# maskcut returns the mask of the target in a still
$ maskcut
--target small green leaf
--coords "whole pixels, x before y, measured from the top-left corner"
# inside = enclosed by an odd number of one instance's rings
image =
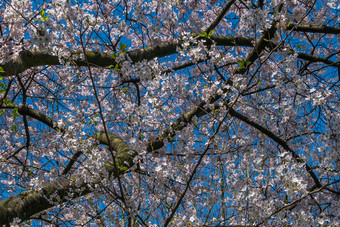
[[[211,30],[208,35],[208,37],[211,37],[213,35],[214,31],[212,30]]]
[[[267,42],[269,42],[269,40],[265,38],[263,40]]]
[[[122,88],[123,93],[126,94],[128,92],[129,88],[125,87],[126,88]]]
[[[125,171],[129,168],[128,167],[121,165],[120,166],[118,162],[116,162],[116,166],[120,169],[120,171],[124,172]]]
[[[113,69],[115,67],[113,65],[109,65],[108,67],[107,65],[107,69]]]
[[[0,66],[0,73],[4,73],[5,72],[3,68]],[[2,78],[4,77],[0,77],[0,80],[4,79]]]
[[[120,43],[120,50],[123,52],[125,52],[127,47],[127,45],[122,43]]]
[[[121,167],[120,168],[121,171],[126,171],[128,168],[124,166],[123,166]]]
[[[16,131],[17,129],[16,125],[12,125],[11,129],[13,130],[11,131]]]
[[[119,73],[121,70],[119,67],[121,66],[118,64],[116,64],[114,70]]]
[[[203,31],[200,36],[203,37],[208,37],[208,35],[206,31]]]
[[[184,165],[184,162],[180,162],[182,163],[179,163],[179,166]]]
[[[246,68],[252,63],[249,61],[245,62],[244,58],[242,61],[238,62],[238,64],[241,70],[242,69]]]
[[[239,62],[238,63],[239,67],[242,69],[245,67],[245,65],[244,67],[245,61],[243,60]]]
[[[0,94],[5,94],[7,92],[4,90],[0,89]]]
[[[4,110],[0,110],[0,115],[2,115],[5,111]]]
[[[13,120],[17,119],[15,118],[21,115],[18,114],[18,108],[14,108],[12,111]]]
[[[41,9],[40,14],[42,18],[41,21],[44,22],[48,19],[50,18],[45,15],[45,11],[43,9],[42,11]]]

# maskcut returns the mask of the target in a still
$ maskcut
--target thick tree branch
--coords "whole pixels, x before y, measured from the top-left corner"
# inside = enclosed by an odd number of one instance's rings
[[[50,66],[63,64],[59,61],[58,57],[42,51],[31,51],[27,50],[20,53],[18,58],[0,65],[4,70],[6,72],[0,72],[0,76],[5,77],[15,75],[33,67],[48,65]],[[133,63],[144,60],[150,60],[156,57],[164,57],[176,53],[176,49],[182,45],[183,41],[180,39],[176,39],[172,42],[165,42],[159,45],[139,49],[120,54],[127,54],[131,59]],[[104,53],[87,51],[85,54],[88,61],[82,60],[76,60],[72,62],[79,66],[108,67],[116,64],[115,58],[118,57],[108,53]],[[220,36],[202,37],[197,34],[192,34],[199,40],[205,40],[207,45],[214,43],[218,46],[242,46],[253,47],[253,39],[248,37],[228,37]],[[333,66],[335,62],[315,56],[311,58],[309,55],[303,53],[299,53],[298,57],[302,59],[311,59],[312,62],[322,62]],[[81,52],[73,52],[72,54],[79,57]],[[268,40],[265,45],[269,45],[271,44]],[[252,58],[252,55],[247,57]],[[257,47],[261,47],[258,44]]]
[[[20,105],[19,104],[18,109],[19,114],[29,116],[45,124],[51,128],[57,131],[64,132],[66,132],[66,129],[62,127],[59,127],[56,121],[55,121],[46,115],[38,111],[28,107],[25,105]]]
[[[298,51],[297,56],[298,58],[312,62],[317,63],[317,62],[321,62],[326,64],[330,66],[339,67],[340,67],[340,61],[336,62],[329,60],[328,58],[316,56],[315,55],[311,55],[299,52]]]
[[[300,25],[296,26],[295,24],[291,23],[289,23],[286,27],[287,30],[290,30],[302,32],[318,33],[329,34],[340,34],[340,27],[333,27],[321,25]]]
[[[56,181],[44,187],[39,192],[35,190],[29,190],[21,193],[14,197],[5,200],[0,203],[0,224],[8,226],[12,222],[14,218],[18,217],[22,220],[28,220],[31,216],[54,206],[47,198],[53,198],[53,196],[59,197],[61,201],[66,201],[66,197],[68,197],[70,192],[76,193],[72,196],[77,197],[89,193],[90,189],[88,185],[84,183],[78,184],[76,177],[72,179],[67,180],[68,183],[66,184]],[[86,188],[84,191],[79,192],[79,186]],[[59,201],[54,201],[54,203],[59,204]]]
[[[3,77],[15,75],[21,73],[30,68],[38,66],[51,65],[59,65],[63,64],[59,61],[58,57],[42,51],[21,51],[18,58],[16,59],[0,65],[4,70],[5,72],[0,73]],[[176,53],[177,48],[183,44],[183,39],[176,39],[171,42],[165,42],[159,45],[147,47],[122,53],[122,55],[128,55],[131,59],[133,63],[145,60],[150,60],[156,57],[164,57]],[[76,65],[81,66],[104,67],[115,66],[116,62],[115,60],[117,56],[113,56],[113,54],[87,51],[84,58],[88,61],[82,60],[77,60],[73,61]],[[220,36],[202,37],[198,34],[192,34],[199,40],[205,40],[207,45],[214,43],[219,46],[246,46],[253,47],[252,38],[236,37],[226,37]],[[82,52],[78,51],[71,54],[79,57]]]
[[[13,103],[9,104],[5,104],[3,103],[1,104],[0,105],[0,109],[11,109],[18,108],[18,113],[22,115],[26,115],[39,121],[43,123],[56,131],[64,132],[68,131],[65,128],[61,127],[59,127],[56,121],[44,114],[25,105],[17,105]]]
[[[106,144],[104,145],[110,146],[110,143],[111,142],[112,149],[116,151],[115,157],[115,161],[116,161],[118,167],[122,167],[123,166],[127,168],[129,168],[133,166],[133,160],[134,158],[137,154],[137,152],[130,149],[128,144],[125,143],[119,136],[109,133],[108,134],[109,138],[110,142],[108,141],[106,134],[103,132],[97,132],[99,133],[95,133],[92,137],[98,140],[101,144]],[[107,165],[112,165],[113,167],[112,163]]]

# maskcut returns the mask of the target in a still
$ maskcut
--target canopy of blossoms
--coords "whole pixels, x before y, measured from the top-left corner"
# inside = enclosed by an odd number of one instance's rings
[[[336,0],[61,0],[3,0],[0,6],[0,225],[169,226],[225,226],[229,225],[284,226],[302,226],[335,225],[339,223],[340,191],[340,3]]]

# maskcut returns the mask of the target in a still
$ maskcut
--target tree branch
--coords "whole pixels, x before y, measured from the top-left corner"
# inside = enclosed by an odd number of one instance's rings
[[[17,105],[13,103],[7,105],[3,103],[0,105],[0,109],[11,109],[18,108],[18,113],[22,115],[26,115],[31,117],[43,123],[53,129],[57,131],[64,132],[66,132],[66,129],[58,126],[56,121],[44,114],[25,105]]]
[[[264,127],[253,121],[249,118],[236,111],[232,108],[230,108],[229,112],[231,116],[232,116],[238,119],[255,128],[270,138],[281,146],[287,151],[291,153],[293,158],[299,163],[303,163],[304,164],[307,171],[313,179],[314,183],[317,187],[321,187],[321,184],[319,180],[313,171],[305,161],[293,150],[292,150],[286,142],[277,136],[272,132]]]
[[[63,64],[59,61],[58,56],[55,56],[43,51],[31,51],[27,50],[25,51],[21,51],[18,58],[0,65],[4,70],[6,72],[0,72],[0,76],[5,77],[15,75],[33,67],[47,65],[54,66]],[[128,55],[133,63],[145,60],[150,60],[156,57],[164,57],[176,53],[176,49],[183,44],[183,39],[175,39],[174,41],[161,43],[160,45],[152,46],[134,50],[119,54],[121,55]],[[87,51],[85,54],[85,60],[78,60],[72,61],[78,66],[106,67],[117,64],[115,60],[117,56],[113,56],[113,54]],[[211,45],[214,41],[218,46],[244,46],[253,47],[252,38],[236,37],[226,37],[220,36],[202,37],[197,34],[192,34],[199,40],[205,40],[207,45]],[[77,51],[79,52],[72,52],[72,55],[79,56],[83,52]]]
[[[32,51],[26,50],[20,52],[18,58],[0,65],[4,70],[6,72],[0,72],[0,76],[6,77],[15,75],[33,67],[48,65],[50,66],[63,64],[59,61],[58,57],[43,51]],[[123,55],[127,54],[131,59],[133,63],[135,63],[144,60],[150,60],[156,57],[162,57],[177,53],[176,52],[177,47],[181,47],[183,42],[180,38],[175,40],[172,42],[165,42],[159,45],[147,47],[125,52],[127,53],[120,53]],[[84,53],[87,60],[78,60],[72,61],[78,66],[87,66],[89,65],[93,67],[107,67],[117,64],[115,60],[117,56],[113,56],[113,54],[88,51]],[[231,37],[219,36],[203,37],[198,34],[192,34],[199,40],[205,40],[207,45],[214,43],[218,46],[240,46],[253,47],[252,38],[246,37]],[[318,56],[313,57],[313,62],[322,62],[327,64],[334,65],[332,61],[327,61]],[[299,53],[298,57],[303,59],[310,58],[307,54]],[[314,32],[318,31],[314,26],[304,25],[305,27],[314,28],[309,31]],[[328,29],[339,32],[339,27],[326,27]],[[80,56],[81,52],[70,52],[75,56]],[[271,44],[268,40],[266,44],[267,45]],[[323,29],[325,26],[321,26]]]
[[[205,31],[208,35],[209,33],[209,32],[213,30],[218,25],[225,15],[230,8],[234,3],[237,0],[229,0],[225,6],[217,17],[210,25]]]
[[[302,32],[318,33],[331,34],[340,34],[340,27],[333,27],[322,25],[300,25],[296,26],[295,24],[291,23],[290,23],[286,26],[286,30],[290,30]]]
[[[311,55],[299,52],[298,51],[297,56],[298,58],[312,62],[317,63],[315,62],[320,62],[330,65],[328,66],[340,67],[340,61],[336,62],[329,60],[328,58],[316,56],[315,55]]]

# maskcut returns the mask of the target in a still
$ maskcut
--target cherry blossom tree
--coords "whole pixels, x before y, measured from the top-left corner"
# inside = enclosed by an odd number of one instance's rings
[[[3,0],[0,9],[0,155],[1,180],[0,225],[68,225],[129,226],[225,226],[229,225],[300,226],[335,225],[339,223],[340,191],[340,60],[340,3],[336,0],[228,0],[218,1],[196,0],[52,0]]]

